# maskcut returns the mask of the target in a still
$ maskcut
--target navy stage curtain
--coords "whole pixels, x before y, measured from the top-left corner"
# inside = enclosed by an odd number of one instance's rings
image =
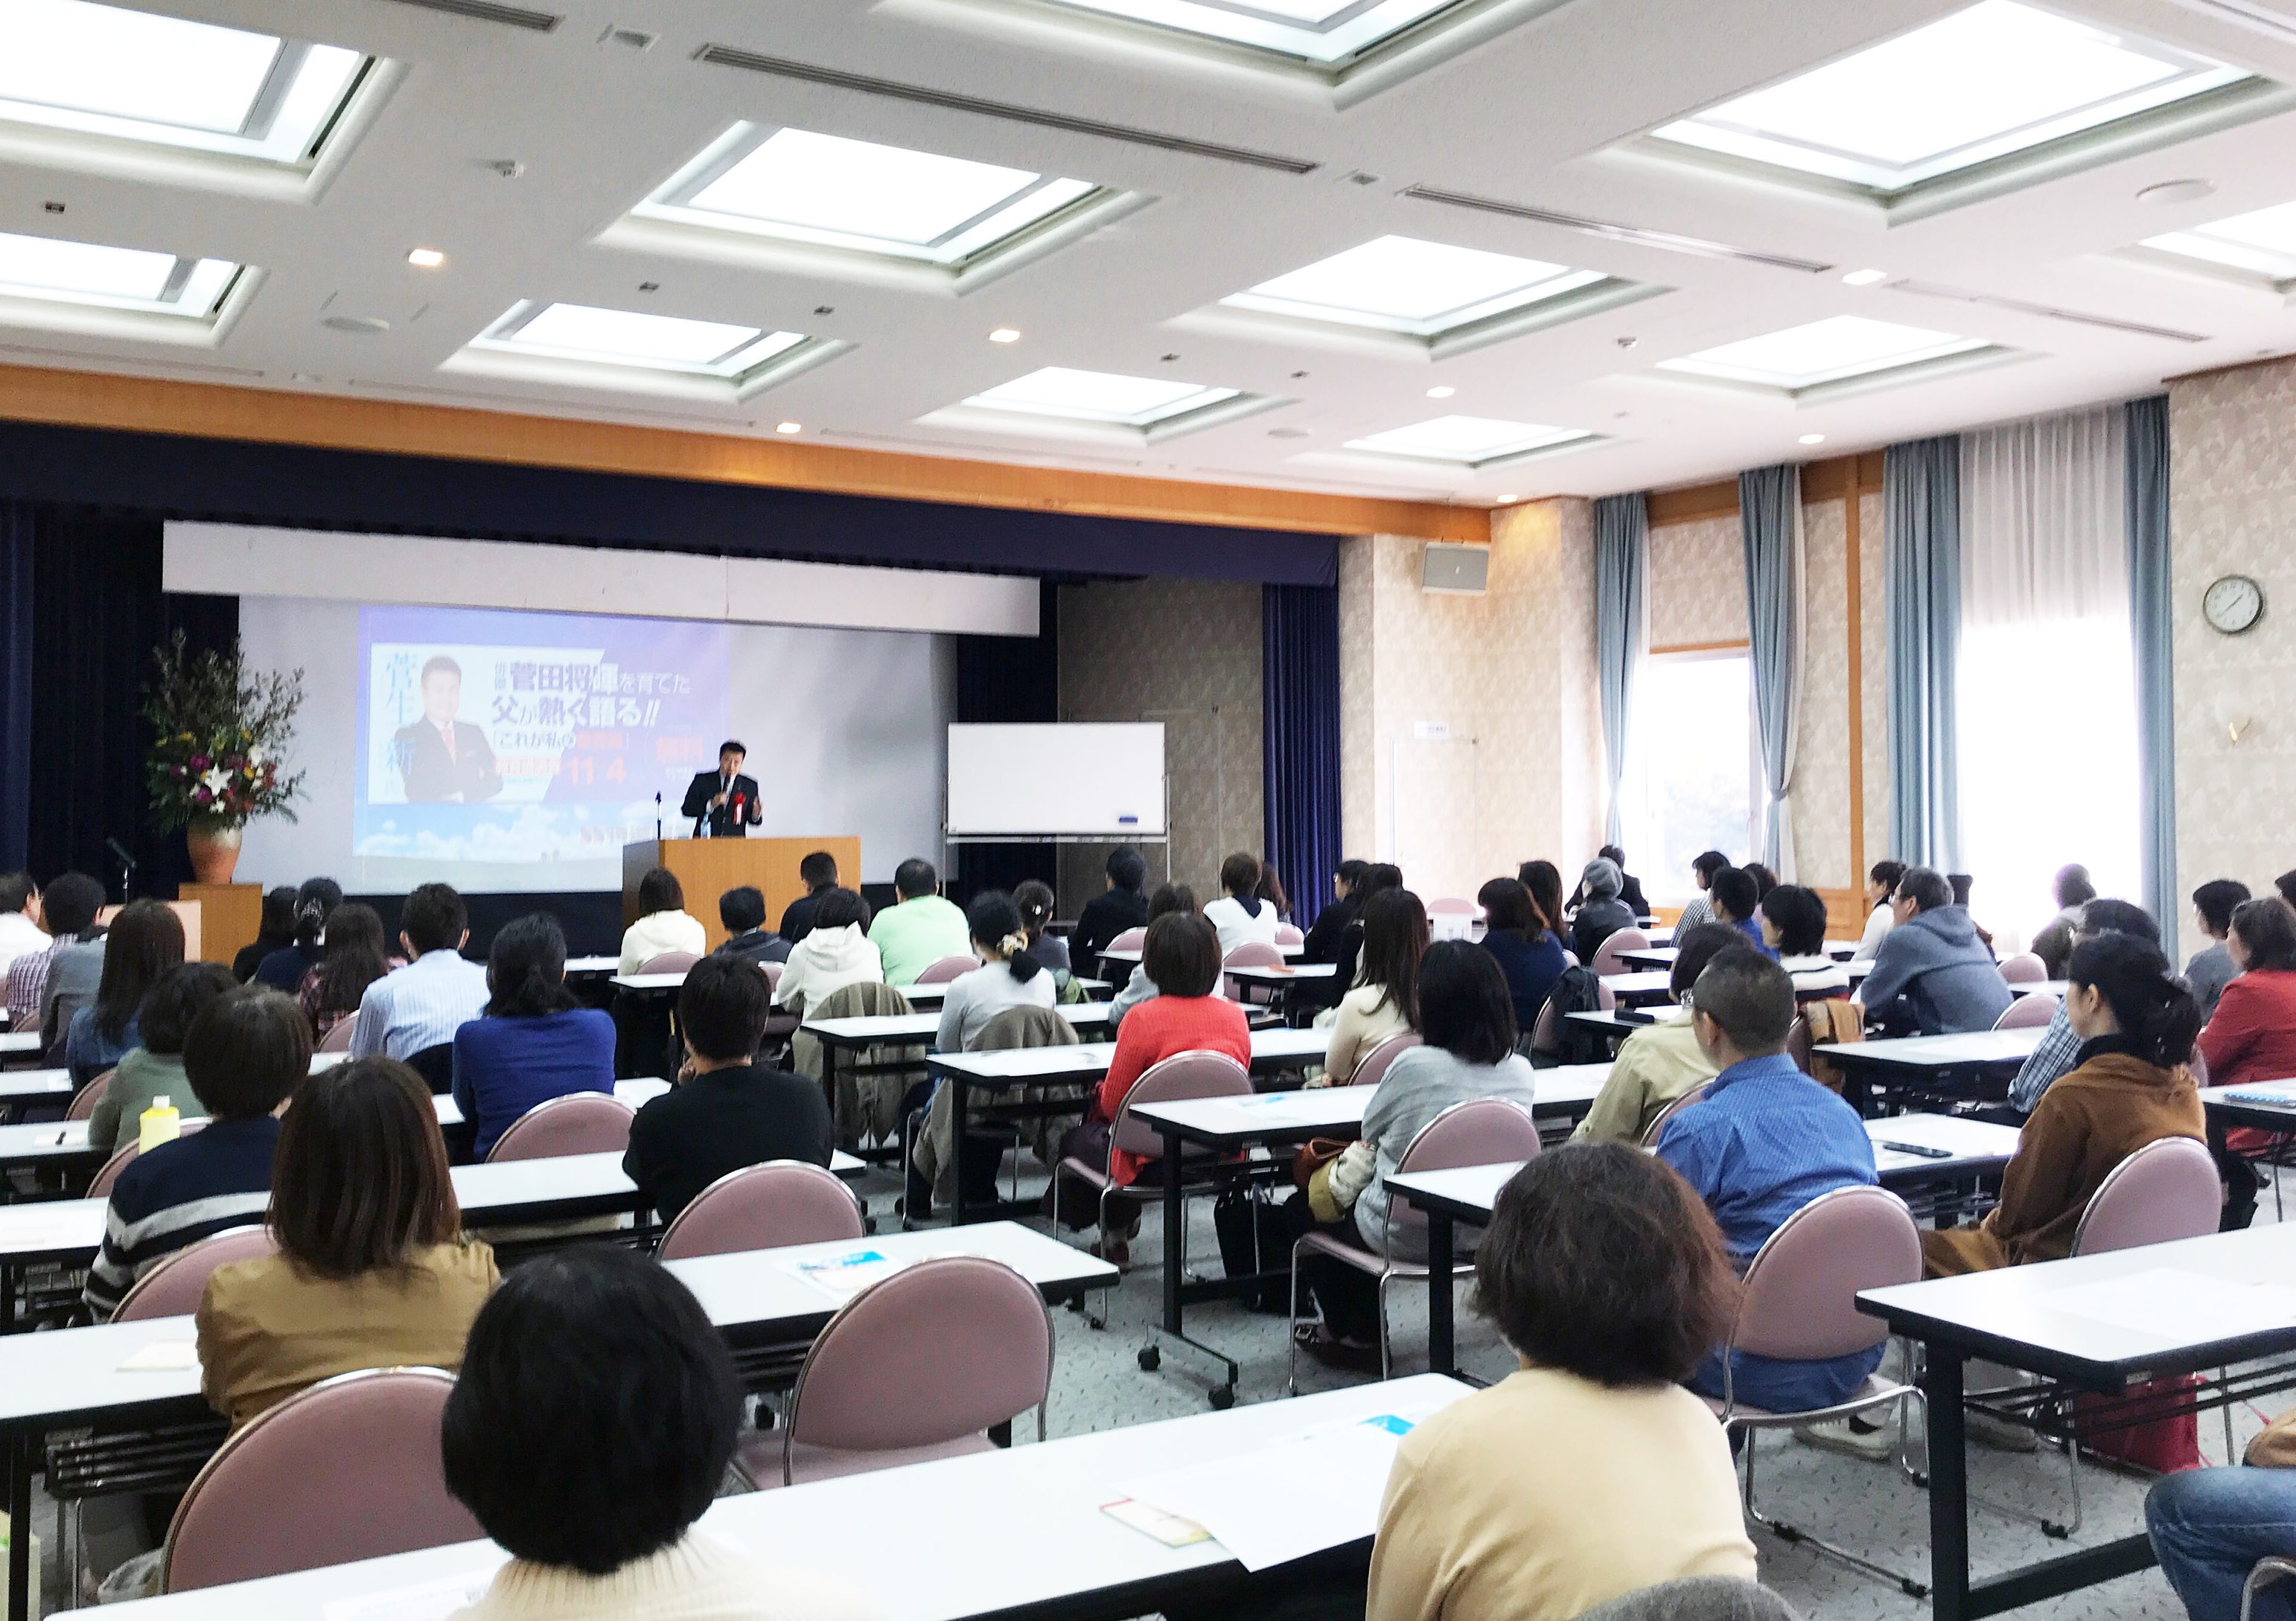
[[[1293,905],[1295,923],[1303,928],[1312,922],[1329,894],[1330,876],[1341,860],[1339,593],[1334,585],[1263,585],[1264,848]]]
[[[956,642],[955,721],[965,724],[1053,723],[1059,721],[1057,589],[1050,581],[1040,583],[1039,634],[1033,639],[1004,636],[959,635]],[[1058,847],[1042,841],[965,844],[951,852],[959,899],[990,889],[1010,890],[1021,881],[1035,878],[1058,889]]]
[[[28,860],[31,770],[33,553],[34,512],[29,503],[0,500],[0,872],[23,871]]]

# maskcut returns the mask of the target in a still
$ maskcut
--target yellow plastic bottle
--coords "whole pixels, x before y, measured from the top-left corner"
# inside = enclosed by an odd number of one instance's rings
[[[180,1112],[172,1103],[168,1094],[157,1094],[139,1119],[139,1152],[149,1152],[157,1145],[176,1140],[180,1134]]]

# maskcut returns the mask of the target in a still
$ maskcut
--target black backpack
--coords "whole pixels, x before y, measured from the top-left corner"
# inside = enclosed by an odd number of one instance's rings
[[[1603,1036],[1570,1022],[1566,1016],[1571,1012],[1600,1011],[1599,980],[1589,969],[1580,966],[1568,968],[1555,983],[1547,1003],[1555,1015],[1555,1062],[1566,1065],[1602,1062],[1609,1056],[1609,1042]]]

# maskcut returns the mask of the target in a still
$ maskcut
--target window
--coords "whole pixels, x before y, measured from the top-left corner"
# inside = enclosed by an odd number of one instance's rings
[[[1536,453],[1593,439],[1594,436],[1581,430],[1464,415],[1448,415],[1345,442],[1349,449],[1424,461],[1435,461],[1473,469],[1504,463]]]
[[[1764,800],[1752,710],[1749,653],[1741,648],[1711,651],[1651,654],[1642,661],[1636,678],[1627,768],[1620,786],[1622,826],[1627,847],[1635,852],[1652,898],[1684,899],[1696,892],[1690,864],[1709,847],[1737,855],[1753,847]]]
[[[1720,346],[1659,363],[1662,370],[1796,395],[1827,386],[1964,356],[2005,353],[1985,340],[1864,317],[1845,315]]]
[[[2284,291],[2296,284],[2296,201],[2232,217],[2182,232],[2170,233],[2144,240],[2143,248],[2213,266]]]
[[[242,267],[225,259],[193,259],[168,253],[0,233],[0,297],[175,316],[204,323],[215,317]]]

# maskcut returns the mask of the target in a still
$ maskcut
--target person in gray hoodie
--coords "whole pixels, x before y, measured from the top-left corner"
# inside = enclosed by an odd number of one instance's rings
[[[1585,865],[1579,888],[1584,899],[1572,921],[1571,947],[1583,965],[1591,966],[1595,952],[1609,936],[1620,929],[1636,926],[1636,914],[1620,900],[1624,878],[1618,865],[1607,857],[1599,856]]]
[[[1895,925],[1882,941],[1857,1000],[1862,1007],[1890,1027],[1914,1026],[1923,1036],[1990,1030],[2013,997],[1964,907],[1953,903],[1953,891],[1946,878],[1931,868],[1914,867],[1901,876],[1894,896]]]

